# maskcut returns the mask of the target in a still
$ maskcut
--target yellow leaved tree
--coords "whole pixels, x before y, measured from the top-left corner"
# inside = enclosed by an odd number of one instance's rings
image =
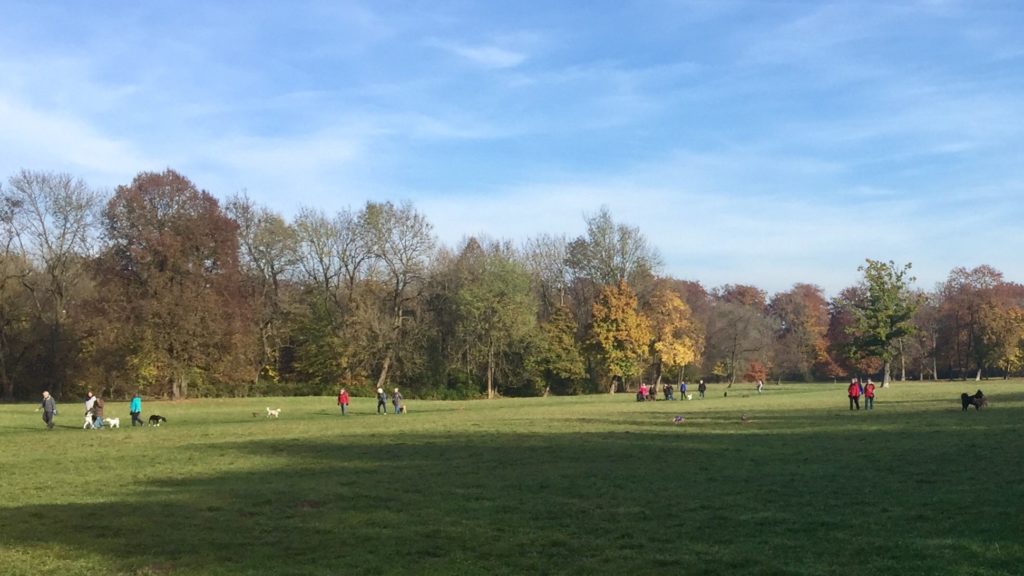
[[[660,289],[654,293],[650,299],[648,316],[652,331],[651,347],[657,383],[660,387],[663,372],[668,369],[681,368],[696,361],[702,352],[704,343],[702,332],[694,321],[690,308],[675,292],[667,289]]]
[[[621,280],[616,284],[603,287],[594,304],[590,334],[590,343],[599,354],[603,369],[612,380],[609,387],[611,393],[615,392],[615,378],[619,379],[623,382],[640,375],[645,365],[648,347],[651,340],[651,331],[648,319],[639,311],[636,295],[625,281]]]

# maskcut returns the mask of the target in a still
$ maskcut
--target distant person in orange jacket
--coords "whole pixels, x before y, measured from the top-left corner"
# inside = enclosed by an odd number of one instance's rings
[[[848,389],[848,393],[850,404],[850,410],[860,409],[859,401],[860,393],[860,385],[857,378],[853,378]]]
[[[875,396],[875,391],[876,387],[872,380],[868,379],[867,383],[864,389],[865,405],[865,410],[873,410],[873,403]]]

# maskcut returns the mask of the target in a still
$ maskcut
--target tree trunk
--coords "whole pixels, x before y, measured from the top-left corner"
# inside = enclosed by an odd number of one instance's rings
[[[493,377],[494,371],[493,347],[490,347],[488,351],[487,380],[487,399],[493,399],[494,397]]]
[[[906,379],[906,369],[905,365],[904,344],[904,339],[900,337],[897,341],[898,350],[900,362],[900,381],[905,383]]]
[[[0,350],[0,383],[2,386],[3,401],[8,402],[12,402],[14,399],[14,385],[13,380],[8,376],[6,355]]]
[[[52,373],[52,378],[51,395],[58,400],[62,399],[63,379],[63,361],[58,357],[59,349],[60,327],[55,320],[50,326],[48,347],[50,366]]]
[[[183,370],[179,370],[174,376],[172,382],[172,388],[171,392],[172,400],[182,400],[186,398],[188,393],[188,385],[186,372]]]
[[[982,376],[982,368],[978,366],[975,377],[975,381],[980,381]]]
[[[887,359],[884,361],[883,374],[883,380],[882,387],[885,388],[889,387],[891,376],[890,377],[891,367],[891,361]]]
[[[384,388],[387,381],[387,378],[392,356],[390,349],[384,359],[377,383],[377,388]]]

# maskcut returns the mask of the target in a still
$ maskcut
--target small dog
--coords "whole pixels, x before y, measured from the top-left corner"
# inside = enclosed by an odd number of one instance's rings
[[[149,426],[160,426],[161,422],[166,423],[167,419],[162,416],[153,414],[149,418]]]
[[[988,402],[982,391],[979,388],[973,396],[966,393],[961,393],[962,411],[967,411],[969,407],[973,405],[979,411],[983,406],[987,406]]]
[[[277,418],[279,418],[281,412],[280,408],[276,409],[272,409],[268,407],[266,409],[267,414],[266,417],[268,418],[272,417]]]
[[[84,416],[84,420],[83,429],[90,429],[95,428],[93,416],[93,412],[87,412]]]
[[[691,393],[685,395],[687,400],[692,400],[693,396],[693,394]]]
[[[405,414],[409,411],[408,410],[406,405],[401,405],[399,409],[399,410],[401,414]]]
[[[110,428],[120,428],[120,418],[105,418],[104,421]]]

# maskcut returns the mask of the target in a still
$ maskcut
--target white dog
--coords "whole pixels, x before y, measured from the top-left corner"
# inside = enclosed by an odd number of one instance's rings
[[[110,428],[120,428],[120,418],[105,418],[104,420]]]
[[[692,400],[692,398],[693,396],[692,393],[688,394],[686,396],[687,401],[688,400]]]
[[[84,416],[84,420],[83,429],[90,429],[95,427],[93,420],[93,412],[87,412]]]
[[[271,410],[273,409],[268,407],[266,408],[267,414],[267,418],[273,417],[275,418],[279,418],[281,412],[280,408]]]

